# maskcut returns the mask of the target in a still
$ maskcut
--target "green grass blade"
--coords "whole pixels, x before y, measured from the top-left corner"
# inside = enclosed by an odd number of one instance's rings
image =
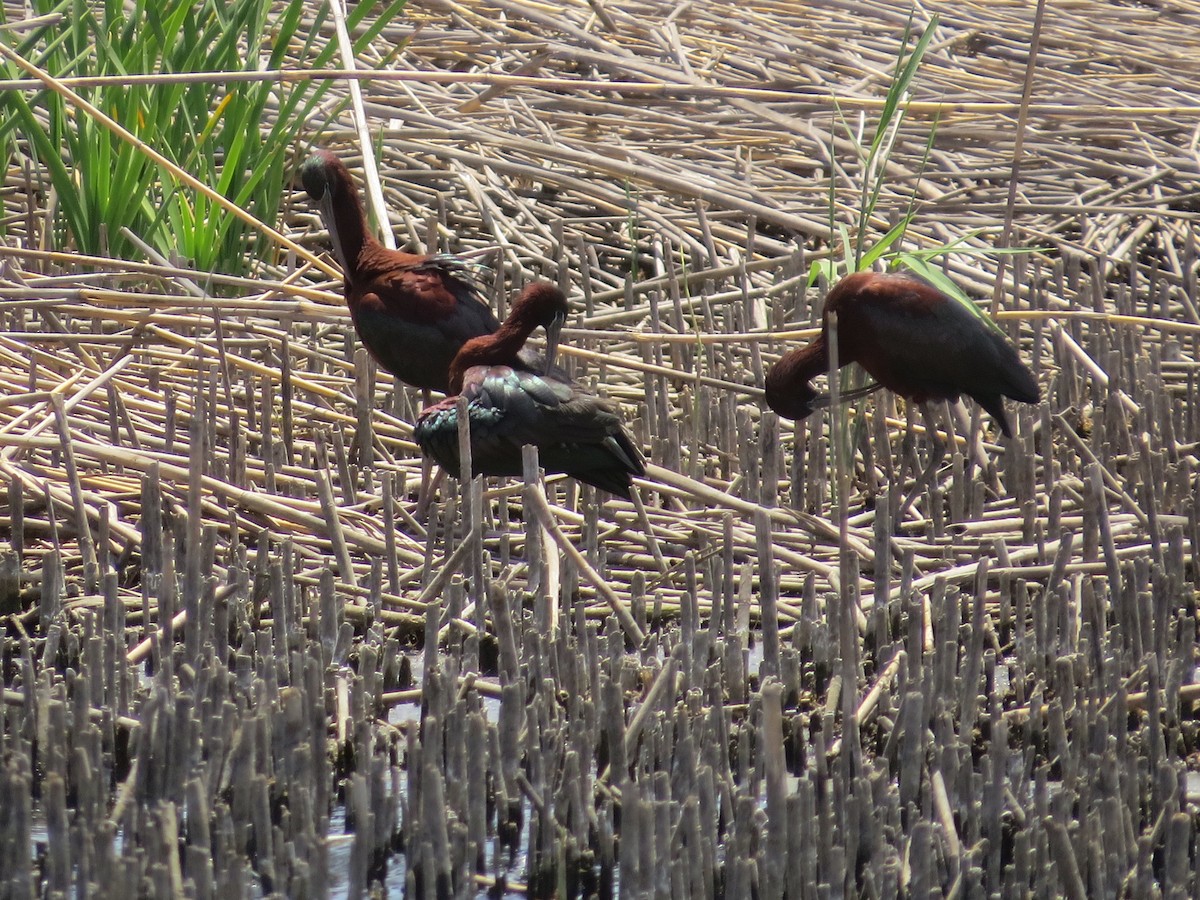
[[[912,257],[906,254],[902,254],[897,257],[897,261],[903,264],[912,271],[929,282],[970,312],[990,329],[999,334],[1004,334],[1001,328],[976,304],[971,300],[953,280],[947,277],[941,269],[918,257]]]
[[[857,271],[870,270],[875,262],[886,254],[891,246],[902,237],[911,221],[914,214],[910,213],[905,216],[895,225],[877,242],[864,253],[858,263]]]
[[[822,277],[830,284],[835,283],[838,279],[839,264],[832,259],[815,260],[810,267],[807,280],[807,287],[814,287]]]

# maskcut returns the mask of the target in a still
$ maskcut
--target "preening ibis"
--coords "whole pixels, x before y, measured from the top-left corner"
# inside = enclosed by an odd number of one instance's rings
[[[998,328],[951,297],[922,280],[907,275],[859,272],[842,279],[827,295],[820,335],[806,346],[785,354],[766,376],[765,393],[768,405],[783,418],[802,419],[829,402],[827,396],[819,396],[808,382],[828,370],[828,323],[830,313],[837,313],[838,365],[857,362],[882,386],[916,403],[956,399],[967,394],[994,417],[1002,433],[1011,438],[1012,430],[1001,398],[1006,397],[1033,404],[1039,400],[1038,383],[1015,349]]]
[[[470,264],[449,254],[422,255],[386,249],[370,232],[353,180],[346,166],[329,150],[318,150],[301,166],[300,177],[309,196],[317,203],[344,274],[344,296],[359,338],[380,366],[405,383],[426,390],[447,391],[449,366],[465,341],[494,332],[500,324],[482,298],[471,275]]]
[[[567,299],[557,287],[543,281],[527,286],[513,304],[507,319],[494,334],[472,339],[463,345],[450,367],[450,397],[424,410],[415,425],[413,436],[424,452],[453,474],[459,473],[457,393],[468,398],[473,474],[516,475],[522,474],[522,446],[529,443],[538,446],[540,464],[548,472],[564,473],[623,498],[630,498],[631,477],[645,473],[641,455],[624,429],[614,404],[591,394],[552,368],[547,375],[524,366],[517,354],[531,333],[542,326],[548,337],[547,362],[552,364],[559,331],[567,313]]]

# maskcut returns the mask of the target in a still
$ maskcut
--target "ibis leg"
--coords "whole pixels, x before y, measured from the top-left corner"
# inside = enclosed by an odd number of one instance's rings
[[[939,436],[938,427],[927,404],[920,404],[919,408],[921,416],[925,424],[930,450],[930,462],[916,481],[912,489],[902,503],[895,519],[896,524],[901,523],[909,508],[926,487],[931,484],[947,454],[946,445]]]
[[[418,522],[424,524],[427,518],[429,508],[444,476],[444,470],[439,467],[434,473],[433,468],[433,461],[425,456],[422,461],[422,471],[421,484],[416,508],[413,515]]]

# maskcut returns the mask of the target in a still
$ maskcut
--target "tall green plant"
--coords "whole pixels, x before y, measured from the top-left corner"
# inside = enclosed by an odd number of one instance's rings
[[[917,197],[915,184],[904,213],[886,233],[871,242],[872,226],[887,178],[887,169],[907,113],[907,103],[911,88],[939,22],[935,15],[915,39],[911,20],[905,30],[888,90],[873,129],[854,129],[838,107],[837,117],[857,155],[861,179],[853,188],[855,195],[853,233],[845,223],[837,221],[838,183],[831,177],[829,201],[830,232],[840,236],[842,251],[840,258],[834,256],[814,262],[809,271],[809,286],[824,276],[831,284],[846,274],[871,269],[879,260],[886,260],[890,267],[905,267],[928,280],[992,328],[997,327],[934,262],[948,254],[986,254],[1030,252],[1026,249],[995,250],[967,247],[965,242],[979,235],[977,231],[940,246],[913,251],[895,250],[914,218]],[[836,480],[836,497],[842,502],[847,481],[846,463],[858,438],[848,426],[845,406],[831,410]],[[858,393],[865,374],[857,367],[842,368],[838,382],[842,395]],[[929,129],[917,177],[924,171],[936,135],[936,118]],[[855,428],[866,428],[860,412]]]
[[[907,210],[892,227],[874,242],[870,241],[871,226],[886,180],[886,170],[907,112],[906,102],[912,85],[938,24],[938,17],[934,16],[914,41],[911,20],[904,34],[884,103],[868,141],[863,140],[838,109],[839,120],[856,151],[861,168],[861,183],[855,187],[857,198],[853,236],[845,224],[836,221],[837,183],[831,179],[829,208],[831,231],[839,235],[842,243],[841,259],[830,258],[814,262],[809,273],[809,286],[823,276],[832,284],[840,275],[871,269],[878,260],[885,260],[890,266],[907,268],[931,282],[945,293],[962,303],[992,326],[996,327],[934,263],[939,258],[952,253],[962,255],[994,255],[1031,252],[1026,248],[982,249],[968,246],[967,242],[981,234],[980,229],[943,245],[921,250],[895,250],[915,217],[916,185],[909,198]],[[935,117],[926,138],[923,156],[917,169],[918,177],[924,170],[936,136],[937,122]]]
[[[896,60],[894,71],[879,115],[868,142],[847,122],[839,106],[837,112],[839,120],[858,156],[861,172],[853,237],[845,224],[836,221],[837,182],[831,177],[829,207],[831,233],[840,234],[843,252],[840,260],[832,258],[815,262],[810,269],[809,284],[815,284],[821,275],[831,282],[836,281],[839,275],[868,269],[902,238],[913,218],[916,193],[915,185],[905,215],[875,243],[867,244],[871,226],[886,179],[887,166],[907,113],[907,102],[913,82],[938,25],[938,18],[935,14],[917,38],[910,52],[908,48],[912,37],[912,21],[906,28]],[[923,171],[936,131],[936,119],[927,137],[924,157],[919,171]]]
[[[33,11],[51,24],[24,32],[13,49],[57,78],[103,76],[115,78],[101,86],[78,88],[79,93],[158,151],[266,223],[275,223],[289,169],[291,149],[329,82],[150,84],[120,83],[129,74],[253,71],[283,67],[324,68],[334,59],[335,43],[317,44],[328,11],[322,4],[312,28],[302,29],[305,0],[290,0],[282,5],[255,0],[92,0],[32,0]],[[0,140],[16,136],[46,173],[57,197],[57,215],[48,225],[56,246],[94,254],[126,255],[133,252],[118,230],[125,225],[165,255],[180,257],[203,271],[241,272],[269,247],[250,239],[245,224],[175,181],[138,150],[49,92],[32,96],[10,91],[0,97]],[[405,0],[391,0],[354,42],[360,50],[403,8]],[[353,30],[362,24],[373,4],[358,4],[347,21]],[[8,77],[20,76],[15,66],[6,63]]]
[[[877,241],[869,243],[868,238],[886,179],[888,164],[907,113],[907,102],[912,84],[937,27],[938,19],[934,15],[909,50],[912,33],[911,19],[902,39],[892,78],[878,118],[868,140],[847,122],[839,106],[835,112],[857,155],[861,174],[855,193],[857,198],[853,236],[845,223],[837,221],[838,183],[831,175],[828,209],[831,234],[840,235],[842,247],[840,260],[833,255],[810,266],[808,282],[811,287],[822,277],[832,284],[846,274],[870,269],[877,260],[891,254],[891,249],[903,236],[914,215],[916,192],[915,184],[905,215]],[[831,409],[831,449],[834,475],[833,484],[834,503],[840,519],[844,520],[849,482],[848,461],[853,457],[852,448],[865,424],[860,411],[853,430],[847,420],[846,406]],[[842,368],[837,382],[842,396],[858,391],[864,374],[856,367]],[[929,134],[925,149],[926,160],[933,144],[936,121]],[[831,144],[836,129],[831,129]]]

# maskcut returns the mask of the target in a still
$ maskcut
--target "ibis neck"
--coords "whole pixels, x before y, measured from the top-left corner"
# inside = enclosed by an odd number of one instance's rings
[[[349,282],[360,267],[360,259],[364,250],[381,246],[376,238],[370,233],[360,200],[352,185],[339,185],[337,197],[331,205],[332,225],[331,234],[344,269]]]
[[[537,321],[526,321],[523,316],[510,314],[494,333],[477,337],[465,343],[454,358],[449,372],[450,390],[451,395],[461,393],[465,371],[476,366],[511,365],[517,361],[518,354],[531,334],[538,326]]]
[[[822,333],[806,346],[785,354],[768,375],[768,390],[773,382],[778,387],[802,384],[828,372],[829,364],[825,335]]]
[[[812,379],[828,370],[828,359],[824,337],[823,334],[804,347],[785,354],[768,373],[765,382],[765,398],[768,406],[778,414],[786,418],[797,420],[807,417],[812,411],[811,403],[817,395],[810,383]]]

